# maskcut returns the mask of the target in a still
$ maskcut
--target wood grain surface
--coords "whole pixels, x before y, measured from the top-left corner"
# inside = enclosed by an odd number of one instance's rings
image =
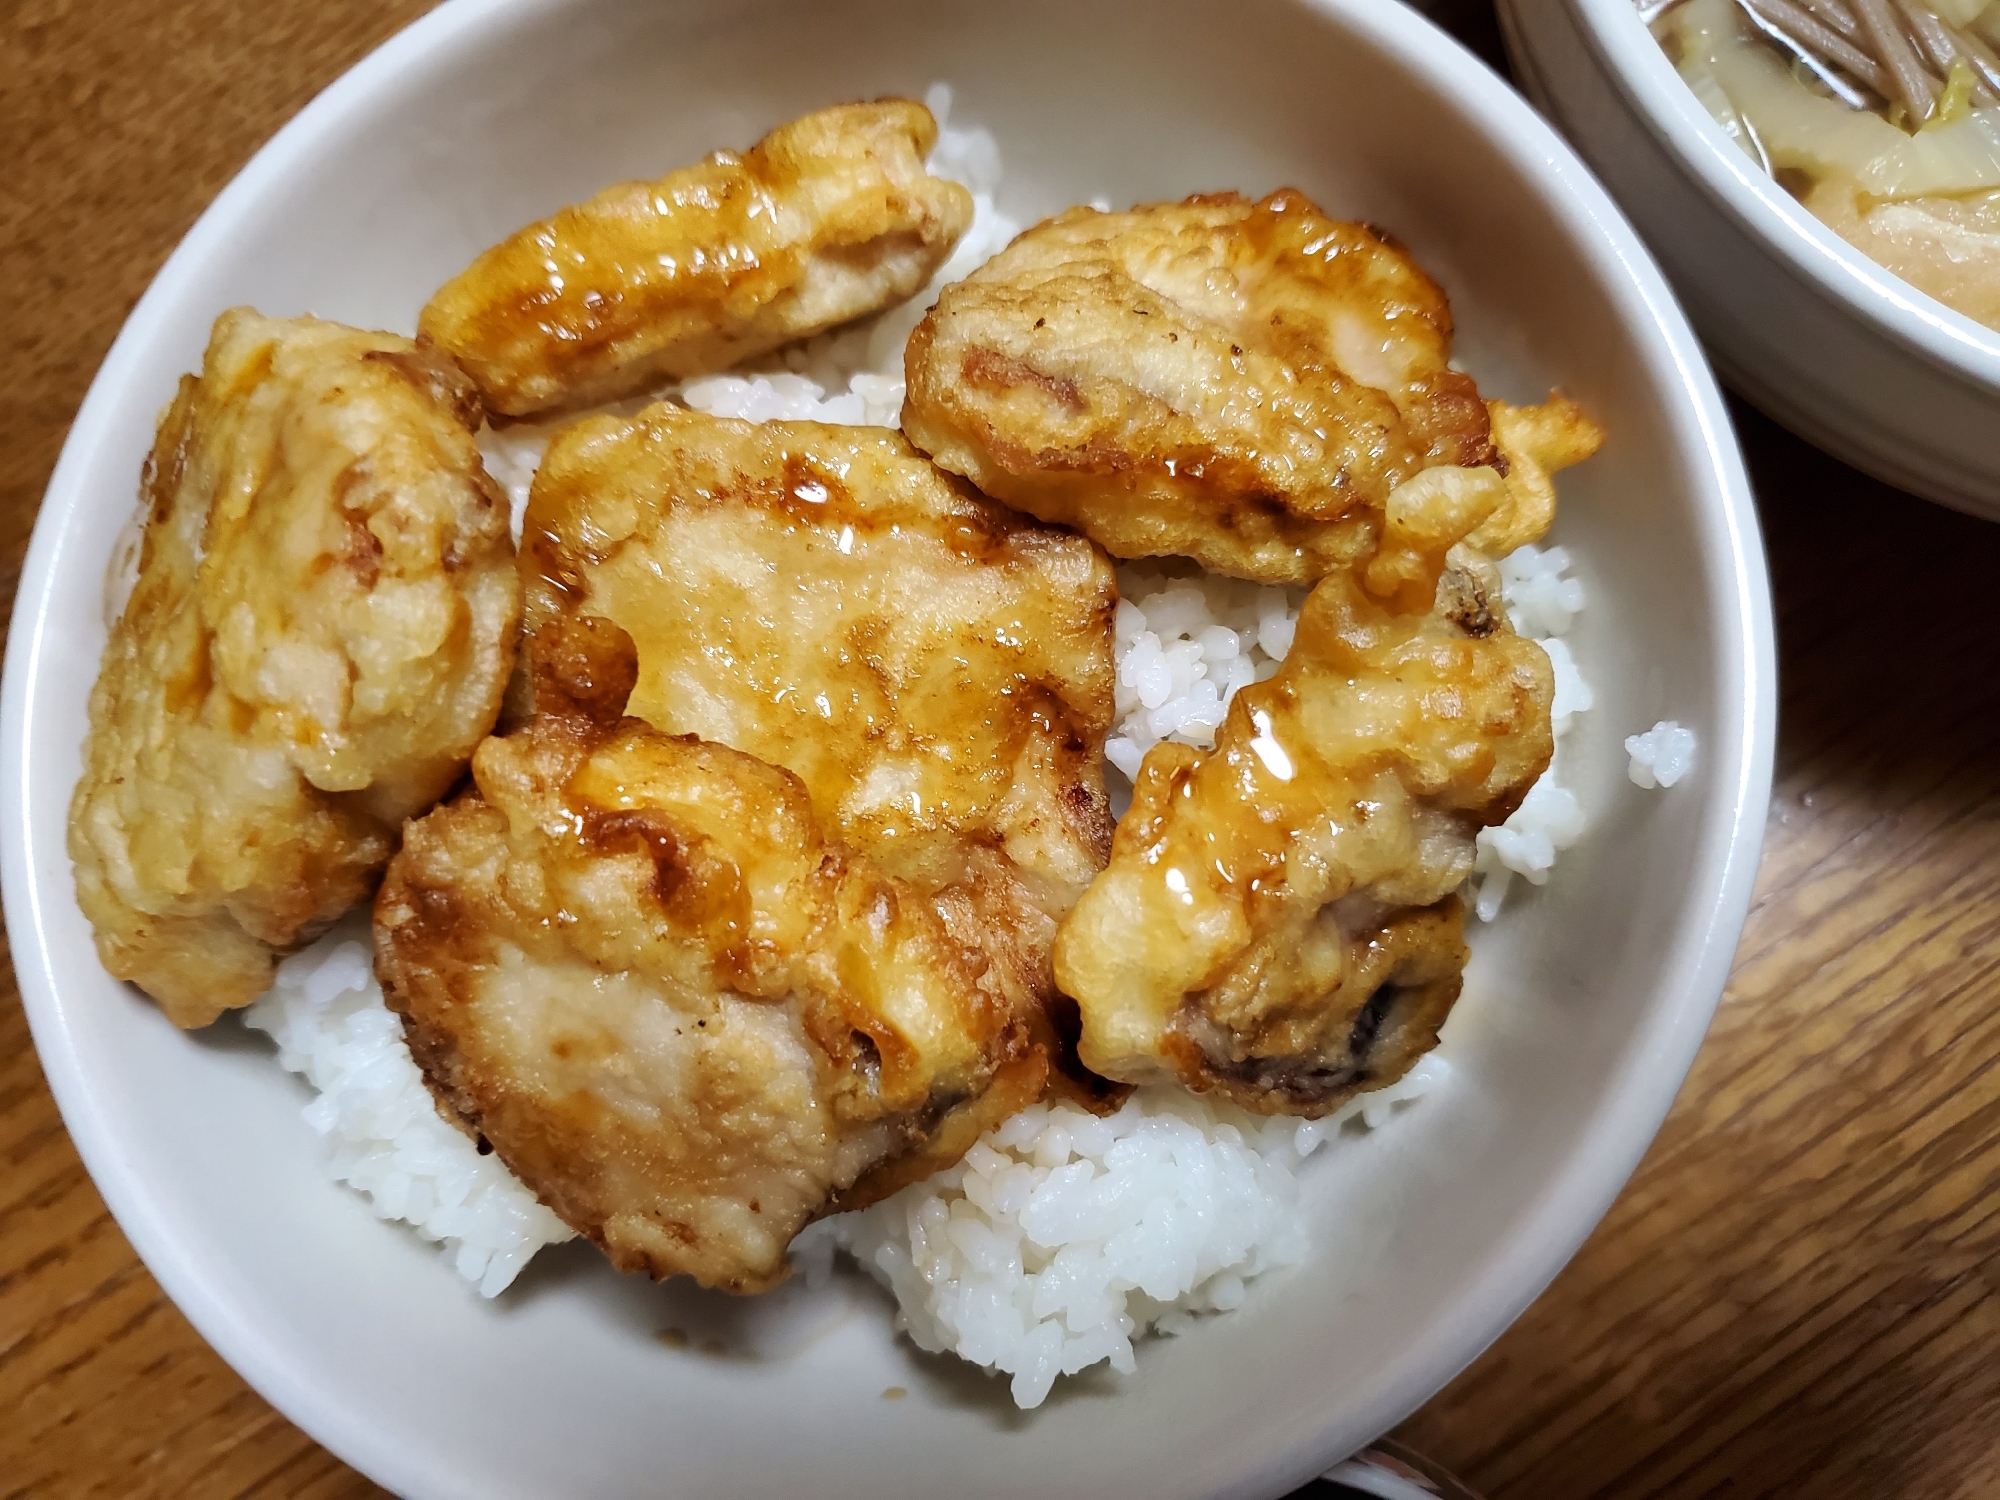
[[[1822,457],[1749,412],[1737,413],[1759,490],[1778,599],[1782,690],[1779,766],[1757,901],[1719,1018],[1667,1125],[1626,1192],[1574,1262],[1514,1328],[1398,1434],[1498,1500],[1802,1497],[1950,1500],[2000,1496],[2000,618],[2000,530],[1911,501]],[[0,15],[0,130],[10,171],[0,194],[0,285],[11,290],[0,384],[0,588],[10,600],[41,490],[88,381],[131,305],[185,228],[260,142],[326,83],[425,6],[222,0],[11,0]],[[144,1272],[90,1184],[40,1077],[11,977],[0,1000],[0,1496],[356,1496],[379,1493],[271,1410],[207,1348]],[[1458,17],[1492,45],[1486,17],[1461,0]]]

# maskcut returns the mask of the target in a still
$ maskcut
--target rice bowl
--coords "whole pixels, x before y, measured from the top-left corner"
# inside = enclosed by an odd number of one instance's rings
[[[1458,1102],[1443,1094],[1360,1143],[1315,1185],[1308,1205],[1314,1251],[1263,1301],[1139,1359],[1139,1401],[1117,1403],[1117,1420],[1143,1450],[1140,1430],[1192,1409],[1218,1381],[1244,1379],[1256,1367],[1319,1368],[1327,1405],[1309,1431],[1270,1432],[1191,1455],[1183,1445],[1159,1478],[1186,1493],[1269,1490],[1336,1455],[1424,1394],[1553,1270],[1631,1162],[1666,1097],[1680,1063],[1644,1068],[1647,1088],[1632,1088],[1642,1034],[1680,1059],[1692,1045],[1741,908],[1744,812],[1768,752],[1764,660],[1756,639],[1762,607],[1742,528],[1740,477],[1724,443],[1712,391],[1686,372],[1696,368],[1644,262],[1583,185],[1537,164],[1554,147],[1488,83],[1410,17],[1286,12],[1258,16],[1259,86],[1268,92],[1267,51],[1316,55],[1316,67],[1354,66],[1314,40],[1324,25],[1397,78],[1424,110],[1466,132],[1467,159],[1497,179],[1522,184],[1516,209],[1497,205],[1499,241],[1526,258],[1562,257],[1576,274],[1528,277],[1453,257],[1437,217],[1453,196],[1426,186],[1438,167],[1401,153],[1391,134],[1352,143],[1367,169],[1321,157],[1292,133],[1311,96],[1285,86],[1239,123],[1266,142],[1237,166],[1208,159],[1202,175],[1213,180],[1307,178],[1339,209],[1395,222],[1454,288],[1469,357],[1581,391],[1596,387],[1617,407],[1606,424],[1630,437],[1629,457],[1569,496],[1577,555],[1590,559],[1591,579],[1630,600],[1624,619],[1688,623],[1681,645],[1659,658],[1667,677],[1655,688],[1606,679],[1600,667],[1627,655],[1638,660],[1632,627],[1592,610],[1575,641],[1576,660],[1600,701],[1580,727],[1578,797],[1592,816],[1614,805],[1609,784],[1622,770],[1592,723],[1638,729],[1671,711],[1696,724],[1704,753],[1669,828],[1640,814],[1619,813],[1692,881],[1648,891],[1673,915],[1652,937],[1619,952],[1543,902],[1536,920],[1480,956]],[[646,1391],[639,1411],[670,1387],[684,1432],[729,1431],[736,1401],[787,1380],[831,1397],[829,1451],[843,1451],[833,1432],[872,1430],[891,1419],[879,1392],[907,1384],[923,1398],[893,1408],[898,1429],[919,1409],[927,1414],[898,1450],[896,1486],[913,1488],[927,1465],[957,1473],[971,1453],[1021,1456],[975,1412],[952,1404],[950,1379],[912,1365],[873,1323],[856,1319],[779,1367],[753,1367],[678,1354],[630,1331],[660,1317],[636,1318],[631,1294],[578,1276],[571,1260],[529,1286],[503,1317],[480,1326],[462,1313],[486,1312],[456,1293],[440,1299],[434,1275],[451,1275],[411,1242],[406,1255],[355,1205],[320,1204],[313,1143],[272,1126],[246,1133],[230,1121],[293,1118],[299,1099],[266,1054],[219,1045],[183,1059],[164,1047],[117,990],[80,975],[50,976],[74,935],[65,938],[59,865],[44,866],[48,899],[36,899],[19,852],[6,885],[38,1042],[83,1149],[134,1237],[200,1326],[306,1426],[406,1493],[503,1492],[549,1486],[534,1474],[551,1417],[597,1445],[590,1474],[566,1470],[571,1487],[618,1491],[617,1465],[656,1473],[662,1460],[638,1435],[648,1427],[612,1393]],[[9,760],[18,786],[43,765],[66,777],[77,736],[43,698],[64,677],[63,653],[88,660],[96,607],[67,619],[73,580],[51,594],[53,559],[77,577],[101,572],[105,552],[86,559],[56,545],[65,497],[94,493],[101,517],[120,511],[136,463],[113,418],[120,403],[131,405],[143,430],[158,388],[134,383],[143,344],[155,374],[185,365],[186,331],[220,303],[250,294],[276,307],[342,283],[306,262],[281,274],[299,278],[294,291],[223,275],[220,255],[252,255],[261,277],[283,258],[255,251],[259,171],[267,188],[307,130],[293,130],[212,216],[152,295],[79,422],[25,588],[9,678]],[[616,57],[659,56],[640,44],[650,24],[637,12],[594,12],[594,26],[546,29],[545,12],[468,6],[446,10],[373,64],[383,96],[353,83],[307,117],[301,127],[394,95],[421,77],[435,98],[446,79],[423,60],[470,48],[535,72],[537,92],[582,71],[599,84],[578,99],[641,97],[603,82]],[[952,32],[948,56],[912,56],[897,79],[877,72],[864,54],[849,89],[920,88],[930,75],[963,79],[968,97],[985,88],[977,113],[1009,141],[1029,141],[1017,217],[1114,187],[1129,198],[1168,192],[1144,167],[1080,160],[1067,181],[1026,121],[1011,122],[992,86],[1009,40],[1056,21],[1035,11],[1008,19],[1019,30]],[[1082,1386],[1075,1400],[1056,1399],[1036,1418],[1039,1459],[1072,1480],[1090,1474],[1092,1428],[1102,1429],[1103,1386]],[[267,1207],[299,1227],[296,1256],[242,1264],[229,1245],[258,1230],[229,1205],[232,1181],[271,1184]],[[430,1353],[463,1367],[543,1370],[533,1408],[492,1421],[493,1386],[464,1397],[424,1376],[439,1369]],[[1584,873],[1559,867],[1550,891],[1604,888],[1605,899],[1637,900],[1644,863],[1574,850]],[[1489,1161],[1480,1169],[1482,1142],[1501,1124],[1532,1172],[1590,1168],[1578,1185],[1551,1197]],[[519,141],[495,141],[511,160],[542,165],[521,175],[518,205],[552,202],[577,178],[575,163],[552,162]],[[709,1469],[722,1456],[678,1444],[674,1461],[689,1488],[712,1492],[745,1482],[741,1469]],[[410,256],[402,287],[417,286],[486,230],[479,222]],[[321,310],[356,319],[392,323],[407,291],[388,285]],[[1189,30],[1148,32],[1146,60],[1161,67],[1195,68]],[[1633,572],[1629,527],[1652,528],[1652,566],[1673,557],[1681,589]],[[1444,1215],[1494,1249],[1451,1271],[1434,1258],[1463,1235],[1427,1233]],[[183,1109],[140,1131],[111,1124],[152,1099],[189,1098],[190,1072],[199,1112]],[[1337,1355],[1283,1307],[1342,1307]],[[1529,282],[1567,283],[1545,294],[1599,299],[1592,319],[1534,307]],[[145,1170],[119,1175],[104,1147],[113,1138],[151,1142]],[[1551,346],[1534,329],[1604,327],[1618,330],[1608,344]],[[26,801],[10,801],[16,851],[37,848],[38,818]],[[450,1434],[477,1420],[501,1445],[472,1456]],[[1586,1152],[1576,1131],[1584,1117],[1626,1120]],[[1209,34],[1199,65],[1250,56]],[[1547,997],[1626,995],[1592,1014]],[[1557,1037],[1569,1086],[1534,1062]],[[721,118],[682,128],[702,140],[741,133]],[[1476,1280],[1499,1275],[1512,1290],[1462,1303]],[[197,1182],[171,1163],[231,1163]],[[867,1370],[883,1378],[827,1384],[829,1369]],[[379,1318],[404,1332],[388,1343],[362,1335]],[[176,296],[192,298],[178,325],[158,319]],[[833,1492],[861,1485],[861,1467],[834,1473]],[[1528,1233],[1528,1215],[1555,1214],[1565,1226]],[[953,64],[975,42],[983,60],[972,72]],[[1555,922],[1573,941],[1565,949],[1540,936]],[[841,46],[839,35],[814,34],[822,58]],[[1503,151],[1479,144],[1485,131],[1517,143]],[[557,1394],[592,1392],[588,1408]],[[1611,494],[1626,495],[1614,527]]]
[[[1188,1332],[1195,1316],[1243,1306],[1246,1283],[1301,1259],[1309,1246],[1294,1213],[1297,1168],[1348,1119],[1375,1126],[1450,1075],[1443,1049],[1319,1121],[1259,1117],[1168,1088],[1145,1089],[1105,1121],[1062,1102],[1034,1107],[984,1137],[965,1161],[875,1207],[829,1219],[796,1242],[792,1258],[822,1282],[831,1250],[845,1251],[897,1298],[897,1325],[927,1352],[948,1352],[1007,1375],[1018,1407],[1039,1407],[1057,1379],[1106,1360],[1122,1375],[1136,1370],[1133,1341],[1151,1332]],[[487,1298],[505,1289],[539,1247],[569,1235],[501,1165],[443,1137],[414,1064],[369,975],[353,973],[359,924],[352,920],[281,970],[279,991],[250,1012],[247,1023],[280,1039],[282,1061],[321,1091],[304,1116],[330,1142],[332,1175],[368,1194],[379,1215],[412,1223]],[[1122,813],[1145,753],[1162,739],[1208,748],[1238,691],[1277,674],[1292,645],[1305,590],[1213,576],[1184,558],[1122,563],[1115,624],[1116,728],[1105,744],[1114,812]],[[925,96],[940,131],[929,168],[974,192],[972,227],[924,291],[878,315],[721,373],[675,382],[594,412],[624,415],[657,398],[725,419],[894,426],[903,400],[903,340],[921,308],[1008,243],[1020,228],[995,208],[1002,152],[989,131],[951,123],[951,87],[939,82]],[[1542,645],[1556,673],[1551,718],[1559,746],[1594,698],[1562,638],[1587,602],[1566,549],[1528,544],[1497,559],[1504,603],[1518,631]],[[1473,909],[1483,922],[1497,918],[1515,876],[1545,885],[1558,855],[1585,835],[1586,817],[1552,765],[1506,822],[1478,833]],[[551,422],[487,428],[481,439],[511,502],[518,541],[540,458],[554,432],[586,411]]]

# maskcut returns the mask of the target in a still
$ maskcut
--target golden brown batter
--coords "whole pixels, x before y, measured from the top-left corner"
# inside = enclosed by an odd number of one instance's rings
[[[715,370],[902,301],[926,284],[972,221],[973,203],[966,189],[923,170],[938,131],[927,109],[905,99],[825,109],[779,127],[743,154],[723,151],[657,181],[623,183],[521,230],[484,253],[433,297],[418,326],[472,373],[493,412],[515,416],[612,400],[671,379]]]
[[[1113,213],[1074,208],[1032,228],[965,280],[948,288],[909,342],[904,430],[940,464],[1012,506],[1083,531],[1119,557],[1187,555],[1215,572],[1272,583],[1307,584],[1376,550],[1390,493],[1424,468],[1484,465],[1494,460],[1486,410],[1470,377],[1449,369],[1452,321],[1445,295],[1402,249],[1365,226],[1332,222],[1302,195],[1289,189],[1254,203],[1230,192]]]
[[[477,397],[460,371],[418,342],[305,318],[280,321],[240,308],[218,318],[200,377],[187,376],[164,416],[143,481],[149,512],[138,580],[109,640],[91,701],[86,770],[72,801],[69,836],[79,895],[107,969],[146,988],[178,1025],[199,1026],[264,991],[278,955],[312,936],[372,889],[403,819],[423,811],[450,786],[495,718],[513,662],[519,595],[505,501],[483,470],[472,435],[481,422]]]
[[[753,1292],[784,1278],[790,1238],[821,1211],[865,1202],[903,1179],[865,1180],[914,1151],[922,1176],[1040,1092],[1041,1058],[1024,1058],[1008,1014],[975,984],[976,968],[923,897],[863,855],[822,838],[807,791],[795,776],[740,752],[618,717],[636,673],[631,640],[607,621],[557,621],[536,637],[538,716],[510,735],[485,741],[472,762],[476,789],[411,825],[377,902],[377,966],[389,1004],[403,1015],[413,1052],[445,1106],[491,1146],[526,1185],[624,1269],[693,1276],[706,1285]]]

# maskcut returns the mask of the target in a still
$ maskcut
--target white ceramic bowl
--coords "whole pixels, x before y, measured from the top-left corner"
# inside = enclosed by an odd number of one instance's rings
[[[1917,494],[1988,519],[2000,519],[2000,335],[1930,298],[1870,260],[1825,226],[1742,154],[1682,82],[1629,0],[1498,0],[1503,33],[1522,85],[1597,171],[1661,260],[1723,375],[1743,394],[1786,426],[1850,464]]]
[[[312,104],[222,193],[136,308],[79,413],[33,538],[6,660],[1,806],[7,924],[39,1051],[69,1127],[109,1204],[160,1281],[207,1338],[280,1409],[348,1461],[407,1496],[822,1495],[1277,1495],[1388,1427],[1436,1391],[1540,1291],[1604,1211],[1650,1141],[1704,1033],[1745,914],[1767,799],[1774,723],[1772,634],[1763,561],[1744,475],[1717,391],[1665,284],[1625,221],[1572,155],[1503,83],[1410,10],[1374,0],[1014,4],[453,0],[383,48]],[[63,827],[103,633],[100,581],[160,409],[220,310],[237,302],[407,330],[432,288],[503,232],[618,177],[655,173],[831,100],[922,89],[935,78],[958,84],[957,117],[993,127],[1006,155],[1003,208],[1025,219],[1102,193],[1125,201],[1296,183],[1337,212],[1393,227],[1454,294],[1464,359],[1489,391],[1535,400],[1556,383],[1583,400],[1611,432],[1603,455],[1566,479],[1558,537],[1576,550],[1595,603],[1571,638],[1600,699],[1572,749],[1593,832],[1546,888],[1481,937],[1468,992],[1449,1030],[1454,1086],[1313,1162],[1309,1262],[1261,1282],[1245,1310],[1144,1349],[1135,1378],[1083,1378],[1028,1417],[1011,1411],[1002,1384],[909,1350],[871,1303],[793,1357],[759,1362],[664,1347],[658,1328],[728,1316],[700,1297],[615,1276],[581,1246],[557,1252],[496,1305],[469,1296],[434,1252],[325,1179],[297,1084],[235,1023],[184,1036],[99,968],[74,897]],[[1672,715],[1701,733],[1699,769],[1671,792],[1642,794],[1626,783],[1620,737]]]

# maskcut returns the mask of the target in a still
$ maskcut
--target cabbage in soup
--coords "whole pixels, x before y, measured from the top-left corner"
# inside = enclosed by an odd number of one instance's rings
[[[1695,95],[1742,150],[1847,242],[1922,291],[1987,326],[2000,330],[2000,0],[1642,0],[1640,10]]]

